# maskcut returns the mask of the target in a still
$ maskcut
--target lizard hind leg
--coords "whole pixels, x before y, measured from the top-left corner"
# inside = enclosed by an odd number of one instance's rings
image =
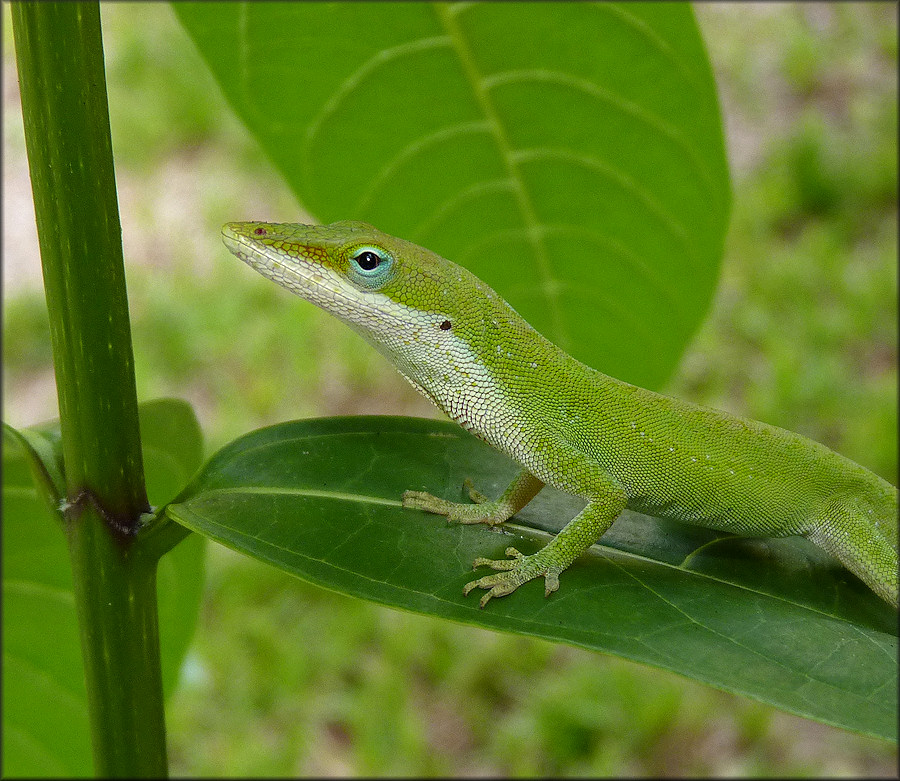
[[[859,507],[855,502],[835,501],[829,506],[811,530],[805,534],[810,540],[827,551],[858,577],[880,597],[894,606],[898,607],[898,554],[896,546],[896,530],[890,535],[889,519],[876,522],[869,517],[868,508]],[[896,519],[896,509],[892,510]]]

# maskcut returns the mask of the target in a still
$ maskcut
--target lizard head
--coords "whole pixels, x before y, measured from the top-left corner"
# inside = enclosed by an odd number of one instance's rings
[[[508,307],[497,294],[467,270],[419,246],[384,233],[363,222],[345,221],[322,226],[250,222],[228,223],[223,228],[223,240],[230,251],[260,273],[346,322],[392,359],[406,376],[437,372],[457,346],[453,346],[458,334],[481,330],[477,325],[487,314],[483,307]]]
[[[223,240],[230,251],[257,271],[298,295],[351,323],[358,319],[377,320],[390,316],[389,311],[398,305],[412,308],[420,318],[432,311],[449,317],[455,301],[452,290],[461,282],[475,279],[464,269],[419,246],[384,233],[364,222],[344,221],[324,226],[252,222],[227,223],[223,228]]]

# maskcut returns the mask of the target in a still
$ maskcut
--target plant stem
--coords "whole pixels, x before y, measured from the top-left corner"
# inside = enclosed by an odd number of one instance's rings
[[[155,590],[156,559],[141,548],[140,515],[149,509],[145,491],[119,217],[117,206],[98,3],[19,2],[11,6],[25,130],[57,383],[68,508],[65,515],[88,692],[96,774],[109,777],[161,776],[167,773]]]
[[[100,777],[164,777],[167,771],[162,682],[159,649],[156,584],[157,557],[144,555],[137,543],[124,548],[120,540],[110,533],[107,518],[91,503],[85,503],[72,514],[72,526],[79,527],[68,535],[90,710],[95,772]]]

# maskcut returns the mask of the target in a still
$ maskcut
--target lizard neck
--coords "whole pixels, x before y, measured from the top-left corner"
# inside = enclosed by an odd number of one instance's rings
[[[373,345],[386,356],[412,385],[458,424],[503,452],[511,454],[514,443],[537,426],[551,425],[567,408],[564,398],[567,387],[576,387],[565,380],[579,374],[583,383],[585,371],[602,380],[605,376],[584,366],[538,333],[506,302],[485,285],[490,295],[475,291],[452,297],[462,304],[446,310],[437,328],[423,329],[420,323],[434,316],[411,317],[412,325],[405,334],[391,333],[389,338],[372,339],[372,334],[365,334]],[[548,396],[559,400],[560,405],[548,404],[547,382],[559,387]],[[441,329],[440,324],[448,324],[449,328]]]

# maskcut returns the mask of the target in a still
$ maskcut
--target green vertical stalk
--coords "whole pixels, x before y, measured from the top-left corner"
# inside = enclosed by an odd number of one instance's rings
[[[137,536],[141,513],[149,510],[144,483],[120,227],[117,205],[98,3],[19,2],[11,5],[26,141],[48,309],[58,393],[67,496],[66,523],[88,692],[96,774],[116,777],[159,776],[167,774],[155,588],[156,557],[148,553]]]

